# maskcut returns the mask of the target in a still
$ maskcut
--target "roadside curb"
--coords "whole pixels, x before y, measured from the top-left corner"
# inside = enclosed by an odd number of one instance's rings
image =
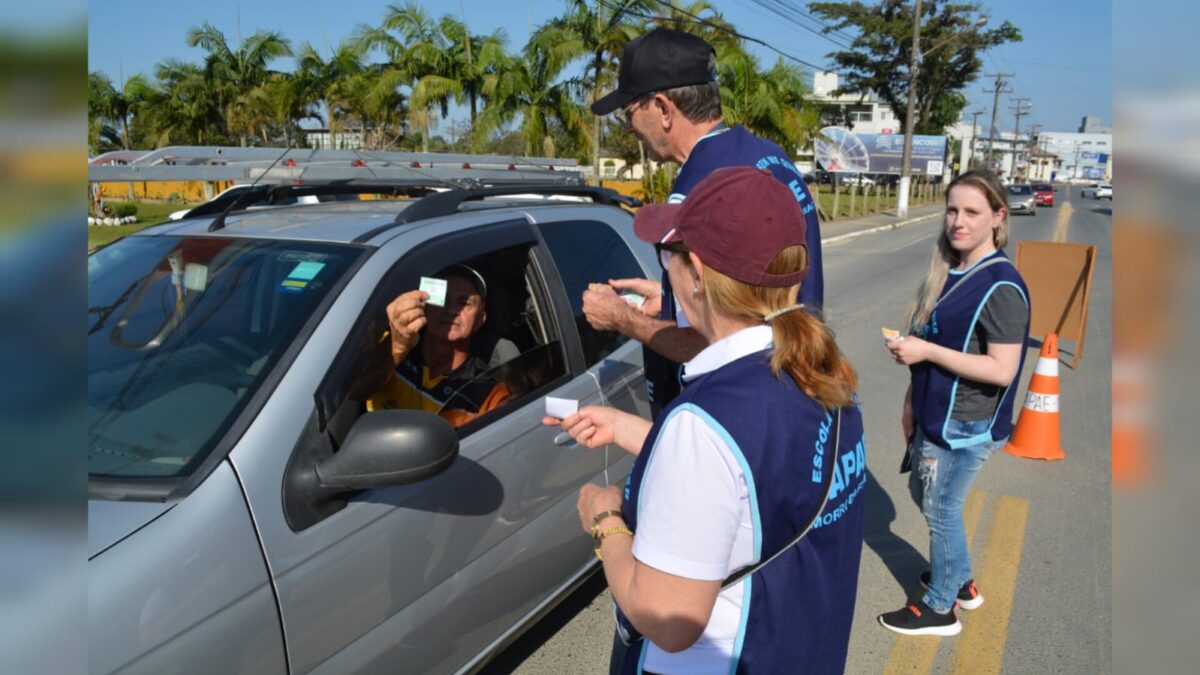
[[[897,222],[843,234],[827,238],[821,240],[822,245],[855,238],[865,235],[885,231],[899,229],[914,224],[940,217],[944,214],[938,212],[924,215]]]

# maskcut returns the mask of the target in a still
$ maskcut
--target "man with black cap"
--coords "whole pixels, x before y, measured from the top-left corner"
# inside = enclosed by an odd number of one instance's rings
[[[696,185],[718,167],[751,166],[767,170],[792,191],[805,217],[810,265],[798,298],[810,313],[819,316],[823,302],[823,278],[819,226],[814,204],[801,175],[787,153],[772,142],[755,136],[742,126],[727,127],[723,124],[719,86],[715,79],[716,51],[700,38],[685,32],[658,28],[631,41],[622,52],[617,89],[592,104],[593,113],[604,116],[615,111],[626,129],[639,137],[650,157],[657,161],[671,161],[681,164],[668,201],[681,202]],[[596,284],[583,294],[583,310],[590,324],[598,330],[615,330],[647,345],[644,356],[647,385],[655,414],[680,391],[679,364],[688,361],[707,345],[681,314],[666,278],[661,284],[643,279],[611,279],[608,285]],[[629,290],[649,298],[640,311],[627,304],[617,293]]]
[[[447,280],[447,288],[443,306],[428,304],[429,294],[419,289],[399,295],[387,307],[392,356],[397,368],[384,387],[367,402],[368,410],[414,409],[437,413],[458,427],[498,406],[509,398],[510,392],[504,385],[485,375],[488,370],[488,360],[471,352],[471,338],[485,324],[487,285],[481,273],[464,264],[455,264],[439,272],[436,277]]]

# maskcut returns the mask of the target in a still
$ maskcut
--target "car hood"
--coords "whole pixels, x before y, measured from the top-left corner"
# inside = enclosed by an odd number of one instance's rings
[[[172,508],[173,503],[121,501],[90,500],[88,504],[88,554],[89,560],[154,520]]]

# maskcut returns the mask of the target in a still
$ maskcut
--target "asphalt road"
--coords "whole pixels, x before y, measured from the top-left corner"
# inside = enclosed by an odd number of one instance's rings
[[[913,291],[926,269],[939,219],[830,245],[824,252],[829,321],[860,376],[871,478],[866,496],[868,520],[847,673],[1111,672],[1110,400],[1111,344],[1111,201],[1083,200],[1078,187],[1063,188],[1056,207],[1039,209],[1035,216],[1013,216],[1008,253],[1014,256],[1016,240],[1056,240],[1096,245],[1097,254],[1084,355],[1077,370],[1070,367],[1074,343],[1060,344],[1061,428],[1065,462],[1040,462],[997,453],[982,469],[965,508],[975,574],[986,604],[973,612],[962,612],[965,630],[955,638],[900,637],[878,626],[874,617],[919,596],[918,574],[927,567],[928,534],[924,520],[908,495],[906,477],[897,473],[903,447],[899,427],[899,409],[908,380],[907,369],[892,363],[881,343],[880,326],[898,327]],[[611,642],[611,600],[599,574],[487,667],[487,673],[605,673]],[[1020,405],[1038,356],[1037,343],[1028,352],[1017,400]]]

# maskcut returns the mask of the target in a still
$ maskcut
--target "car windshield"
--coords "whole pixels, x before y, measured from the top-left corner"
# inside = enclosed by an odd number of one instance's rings
[[[1052,192],[1053,188],[1047,184],[1037,184],[1032,187],[1037,192]]]
[[[1016,195],[1020,196],[1033,194],[1029,185],[1020,184],[1022,185],[1012,185],[1008,186],[1009,193],[1012,195]]]
[[[321,303],[365,249],[353,246],[208,237],[130,236],[93,253],[88,260],[88,364],[87,421],[89,438],[88,475],[113,479],[176,479],[188,477],[212,450]]]

